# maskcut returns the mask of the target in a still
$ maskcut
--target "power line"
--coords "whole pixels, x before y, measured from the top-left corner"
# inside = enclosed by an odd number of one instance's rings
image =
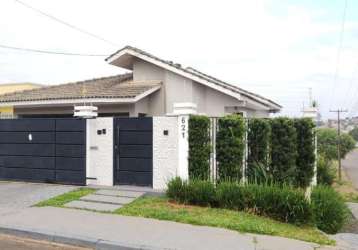
[[[357,104],[356,103],[354,97],[356,96],[358,89],[358,88],[356,88],[351,91],[353,85],[354,79],[355,81],[355,76],[358,71],[358,63],[357,63],[353,72],[351,76],[349,84],[349,88],[346,95],[344,96],[347,96],[346,102],[346,106],[350,107],[350,110],[349,117],[354,111],[353,107]],[[352,100],[350,100],[350,98],[347,97],[351,97]],[[349,93],[353,93],[353,95],[351,94]],[[347,95],[350,94],[349,96]]]
[[[339,68],[341,53],[344,35],[344,31],[345,25],[346,16],[348,0],[345,0],[344,10],[343,13],[341,27],[340,33],[339,44],[337,52],[336,65],[334,76],[333,86],[332,91],[330,97],[330,107],[331,109],[333,97],[335,90],[339,73]]]
[[[109,55],[99,54],[83,54],[79,53],[61,52],[45,50],[34,49],[17,47],[0,44],[0,48],[15,50],[17,50],[27,52],[37,53],[52,54],[59,55],[74,56],[78,56],[97,57],[105,57]]]
[[[73,25],[54,16],[47,13],[28,4],[22,1],[18,0],[13,0],[16,2],[22,5],[27,8],[32,10],[50,19],[77,31],[92,37],[102,41],[113,46],[118,47],[119,45],[100,36],[90,32],[77,26]]]

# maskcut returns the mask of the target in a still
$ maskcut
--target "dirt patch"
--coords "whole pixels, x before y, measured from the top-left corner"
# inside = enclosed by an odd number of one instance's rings
[[[166,202],[166,205],[170,207],[170,208],[179,209],[187,209],[191,211],[198,207],[198,206],[191,205],[181,204],[177,203],[173,201],[170,201]]]

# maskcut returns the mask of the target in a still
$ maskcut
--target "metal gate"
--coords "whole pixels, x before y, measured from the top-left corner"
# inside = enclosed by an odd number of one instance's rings
[[[153,153],[153,125],[152,118],[148,117],[141,118],[115,118],[114,123],[114,185],[129,185],[152,186],[153,172],[153,161],[152,157]]]
[[[18,119],[0,120],[0,179],[5,180],[15,180],[69,184],[86,185],[86,121],[78,119],[34,119]]]

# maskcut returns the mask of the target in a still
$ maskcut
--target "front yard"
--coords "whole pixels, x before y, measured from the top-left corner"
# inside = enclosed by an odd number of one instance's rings
[[[223,209],[194,206],[182,205],[171,202],[165,197],[156,197],[144,196],[127,205],[113,212],[112,214],[150,218],[172,221],[196,225],[218,227],[237,231],[243,233],[252,233],[279,236],[327,245],[333,245],[334,241],[328,238],[328,236],[313,227],[309,226],[300,227],[290,224],[277,221],[266,217],[254,215],[249,213]],[[86,195],[95,192],[95,189],[85,188],[78,189],[37,204],[36,206],[46,206],[63,207],[66,203],[77,200]]]
[[[170,202],[166,197],[144,197],[138,199],[130,204],[116,211],[115,214],[153,218],[161,220],[166,220],[197,225],[217,227],[225,228],[245,233],[253,233],[279,236],[328,245],[335,243],[327,237],[327,236],[316,229],[308,226],[300,227],[289,224],[276,221],[272,219],[247,213],[223,209],[210,208],[195,206],[180,205]]]

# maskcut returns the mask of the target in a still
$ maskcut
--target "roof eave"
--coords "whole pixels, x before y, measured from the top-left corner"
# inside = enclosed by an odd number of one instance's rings
[[[111,104],[115,103],[122,104],[128,104],[135,103],[153,93],[161,88],[161,85],[159,85],[147,90],[140,94],[133,97],[104,97],[82,98],[71,98],[63,99],[65,98],[54,99],[32,100],[7,101],[0,101],[0,106],[31,106],[61,105],[71,105],[87,103],[100,104]]]

